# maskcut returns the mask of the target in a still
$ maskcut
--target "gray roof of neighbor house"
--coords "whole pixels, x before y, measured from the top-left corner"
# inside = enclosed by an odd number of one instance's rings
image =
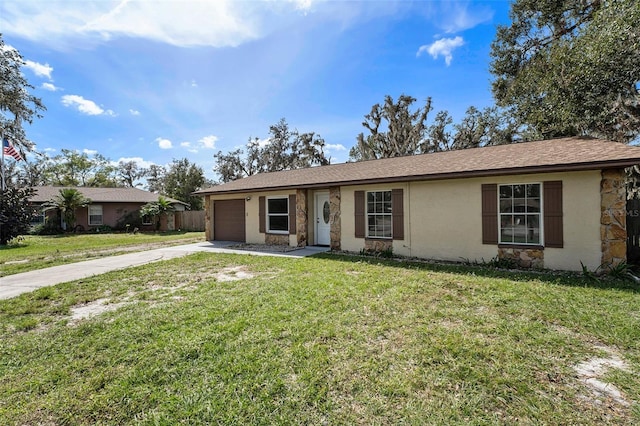
[[[93,203],[146,203],[158,201],[159,194],[146,191],[136,188],[105,188],[83,187],[61,186],[37,186],[33,188],[37,191],[30,201],[38,203],[45,202],[50,200],[59,194],[60,189],[67,188],[71,188],[76,189],[86,197],[92,200]],[[187,203],[167,197],[164,198],[175,204],[176,203],[187,205]]]
[[[572,137],[547,140],[418,155],[314,167],[302,169],[259,174],[198,191],[197,195],[249,192],[265,190],[330,187],[328,186],[444,179],[548,172],[590,170],[625,167],[640,163],[640,147],[631,146],[620,143],[584,137]]]

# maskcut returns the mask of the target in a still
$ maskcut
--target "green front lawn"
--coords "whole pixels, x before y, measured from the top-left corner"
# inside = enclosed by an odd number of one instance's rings
[[[51,236],[26,236],[7,246],[0,246],[0,277],[17,273],[23,272],[100,257],[167,246],[205,241],[204,232],[177,232],[141,233],[70,234]]]
[[[638,424],[640,388],[640,293],[628,284],[613,282],[596,287],[576,276],[532,275],[496,272],[489,269],[405,263],[332,255],[301,259],[199,253],[184,258],[161,262],[48,288],[0,302],[0,414],[1,424],[363,424]],[[575,368],[586,361],[617,356],[625,369],[607,368],[597,377],[622,392],[619,399],[595,396]],[[79,317],[81,308],[108,309],[93,317]]]

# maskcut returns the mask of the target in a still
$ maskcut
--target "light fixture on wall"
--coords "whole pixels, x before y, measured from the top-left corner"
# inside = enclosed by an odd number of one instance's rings
[[[245,200],[247,201],[247,202],[251,200],[251,196],[247,196]]]

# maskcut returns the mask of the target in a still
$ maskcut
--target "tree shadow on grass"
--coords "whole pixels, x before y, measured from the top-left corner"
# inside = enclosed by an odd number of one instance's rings
[[[471,264],[419,259],[393,258],[392,259],[370,256],[343,254],[329,252],[313,255],[314,258],[353,263],[365,263],[373,265],[382,265],[390,267],[415,270],[420,270],[492,278],[506,279],[514,281],[539,281],[544,283],[574,287],[579,287],[599,289],[613,289],[636,293],[640,293],[640,285],[629,279],[625,280],[606,276],[599,277],[589,276],[577,272],[548,270],[532,271],[517,269],[503,269],[484,264]]]

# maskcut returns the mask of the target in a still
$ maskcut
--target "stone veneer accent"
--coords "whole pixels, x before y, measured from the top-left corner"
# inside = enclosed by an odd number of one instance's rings
[[[298,189],[296,192],[296,227],[297,247],[304,247],[307,245],[308,237],[308,193],[306,189]]]
[[[393,246],[393,240],[389,239],[373,239],[365,238],[365,251],[375,253],[379,253],[392,250]]]
[[[213,240],[213,234],[212,230],[213,222],[212,214],[213,204],[211,200],[211,195],[206,195],[204,199],[205,219],[205,238],[208,242]]]
[[[525,268],[529,268],[540,269],[544,268],[544,252],[542,249],[526,248],[503,247],[498,249],[498,259],[504,259],[513,260],[518,267]]]
[[[601,225],[600,229],[601,239],[601,264],[607,266],[615,266],[626,261],[627,246],[626,241],[627,237],[626,226],[626,200],[625,175],[623,169],[616,169],[614,170],[602,170],[601,175],[600,193],[601,199]]]
[[[271,234],[267,233],[266,235],[265,233],[265,244],[268,245],[289,245],[289,235],[281,234]]]
[[[331,250],[341,250],[341,194],[340,187],[331,187],[329,197],[330,195],[330,246]]]

